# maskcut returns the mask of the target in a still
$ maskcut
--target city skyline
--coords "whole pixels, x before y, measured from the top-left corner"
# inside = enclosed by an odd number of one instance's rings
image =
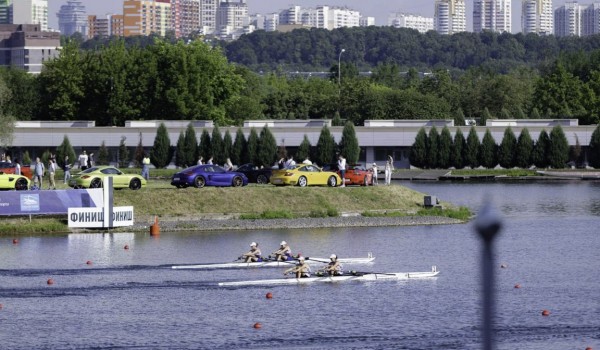
[[[264,0],[247,0],[248,7],[251,14],[258,13],[263,14],[277,12],[288,7],[292,4],[308,7],[315,7],[319,5],[325,5],[350,8],[359,11],[362,16],[375,17],[376,25],[387,25],[388,13],[397,12],[403,12],[430,17],[434,17],[434,6],[435,0],[398,0],[394,1],[386,0],[374,0],[367,2],[363,0],[301,0],[296,2],[289,0],[282,1]],[[122,14],[123,0],[80,0],[86,8],[87,13],[100,16],[109,13]],[[512,0],[512,32],[517,33],[521,31],[521,6],[522,0]],[[66,4],[67,0],[49,0],[49,26],[58,30],[58,21],[56,15],[61,5]],[[467,26],[468,32],[473,30],[472,16],[473,8],[473,0],[466,0]],[[567,0],[553,0],[553,9],[563,5]],[[582,4],[592,3],[597,0],[578,1]]]

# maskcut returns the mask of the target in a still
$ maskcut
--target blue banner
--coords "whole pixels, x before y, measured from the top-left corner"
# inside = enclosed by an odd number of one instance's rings
[[[102,189],[69,189],[71,190],[12,191],[0,192],[0,216],[23,215],[34,215],[67,214],[69,208],[99,208],[103,206],[103,194]]]

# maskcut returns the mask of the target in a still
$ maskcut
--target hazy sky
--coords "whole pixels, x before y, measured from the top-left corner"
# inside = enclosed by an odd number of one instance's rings
[[[375,17],[376,25],[386,25],[389,12],[407,12],[432,17],[434,13],[434,0],[247,0],[250,13],[266,13],[277,12],[288,7],[292,4],[308,7],[314,7],[318,5],[342,6],[346,6],[351,9],[360,11],[363,16]],[[90,14],[102,15],[106,13],[122,13],[122,8],[123,0],[81,0]],[[56,15],[62,4],[66,4],[66,0],[49,0],[49,16],[50,26],[54,28],[58,27]],[[512,22],[513,32],[518,32],[521,30],[520,19],[521,6],[522,0],[512,0],[513,16]],[[472,24],[470,19],[472,11],[472,0],[467,0],[468,29],[472,29]],[[563,5],[566,0],[553,0],[554,8]],[[579,3],[591,3],[595,0],[583,0]]]

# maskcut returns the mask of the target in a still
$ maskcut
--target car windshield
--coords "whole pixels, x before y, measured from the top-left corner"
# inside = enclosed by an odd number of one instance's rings
[[[110,168],[105,168],[101,170],[102,173],[108,175],[120,175],[121,173],[120,171],[115,168],[109,167]]]
[[[245,164],[241,166],[236,170],[241,171],[249,171],[254,169],[252,168],[254,168],[252,164]]]
[[[85,174],[89,173],[94,172],[98,170],[98,167],[92,167],[88,168],[85,170],[81,172]]]

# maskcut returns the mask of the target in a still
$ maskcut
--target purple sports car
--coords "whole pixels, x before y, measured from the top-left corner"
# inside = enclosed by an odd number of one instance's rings
[[[221,167],[216,165],[197,165],[185,169],[173,175],[171,185],[175,186],[178,188],[185,188],[189,186],[193,186],[199,188],[206,186],[215,186],[222,187],[231,186],[235,187],[246,186],[248,183],[248,178],[242,173],[231,171],[227,171]]]

